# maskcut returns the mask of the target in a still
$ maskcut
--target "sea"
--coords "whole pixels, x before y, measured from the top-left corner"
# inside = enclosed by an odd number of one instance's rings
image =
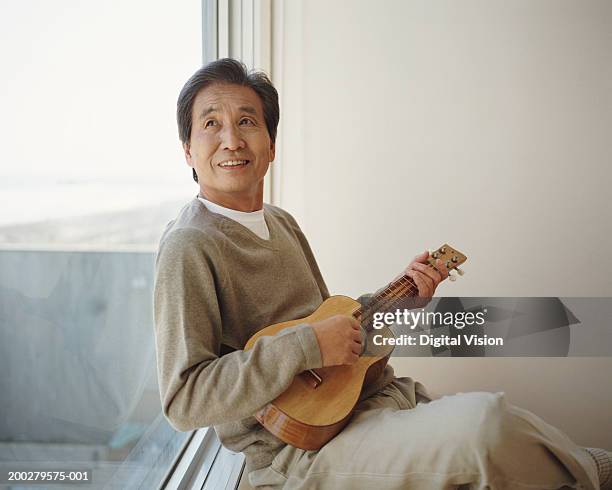
[[[0,175],[0,227],[46,222],[93,215],[105,214],[157,206],[164,202],[186,201],[197,194],[197,184],[188,180],[126,178],[112,177],[85,179],[47,179],[43,178],[27,179]]]

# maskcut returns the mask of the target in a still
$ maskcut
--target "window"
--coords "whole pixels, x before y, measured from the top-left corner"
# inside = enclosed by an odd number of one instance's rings
[[[91,469],[96,483],[119,483],[124,488],[155,488],[164,478],[191,435],[174,431],[162,416],[157,384],[152,313],[154,253],[163,227],[198,190],[182,155],[175,120],[176,97],[184,82],[202,62],[201,1],[193,0],[179,3],[141,0],[96,2],[31,0],[0,3],[0,34],[4,76],[0,80],[0,128],[4,138],[0,150],[0,432],[0,467],[4,471],[16,469]]]

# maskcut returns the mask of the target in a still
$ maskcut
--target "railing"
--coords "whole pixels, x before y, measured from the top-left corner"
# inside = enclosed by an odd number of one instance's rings
[[[127,247],[120,251],[26,249],[11,245],[0,250],[0,452],[0,467],[4,470],[19,468],[48,469],[92,469],[94,485],[87,488],[101,488],[108,484],[123,488],[154,488],[160,484],[173,466],[190,434],[175,432],[162,415],[157,385],[152,308],[154,272],[154,252]]]

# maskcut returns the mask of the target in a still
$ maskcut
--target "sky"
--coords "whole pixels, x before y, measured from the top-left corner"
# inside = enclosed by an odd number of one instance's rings
[[[201,64],[201,0],[168,1],[164,0],[109,0],[102,2],[78,0],[0,0],[0,53],[3,75],[0,79],[0,222],[17,222],[6,213],[15,212],[21,188],[24,198],[34,188],[47,190],[47,200],[53,200],[53,189],[65,189],[66,185],[127,185],[131,182],[144,185],[148,182],[162,184],[167,190],[175,183],[180,188],[190,173],[185,163],[177,133],[175,114],[177,96],[184,82]],[[13,210],[5,208],[10,196]]]

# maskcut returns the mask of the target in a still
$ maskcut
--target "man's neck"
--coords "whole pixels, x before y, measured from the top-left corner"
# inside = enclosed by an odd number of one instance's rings
[[[263,189],[259,192],[251,196],[242,196],[240,197],[228,195],[220,195],[212,193],[200,188],[199,197],[206,199],[206,200],[225,208],[243,212],[251,212],[263,209]]]

